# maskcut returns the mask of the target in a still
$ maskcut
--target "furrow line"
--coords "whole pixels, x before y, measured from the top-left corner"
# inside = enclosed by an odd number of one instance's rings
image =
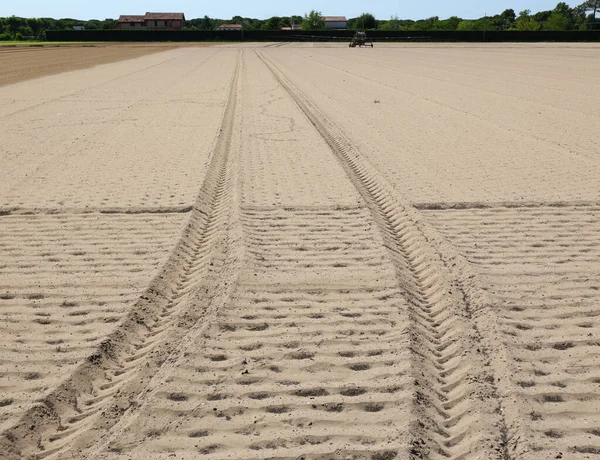
[[[239,56],[220,130],[205,178],[187,224],[168,260],[123,320],[101,345],[58,387],[26,411],[17,424],[4,432],[0,438],[0,450],[7,459],[58,457],[75,443],[84,448],[95,442],[131,410],[138,406],[148,385],[186,338],[186,334],[208,314],[220,297],[228,294],[227,281],[223,290],[220,281],[234,277],[225,261],[230,248],[228,224],[233,217],[234,186],[232,169],[235,159],[231,152],[231,146],[241,63]]]
[[[62,208],[30,208],[18,207],[4,208],[0,207],[0,216],[8,216],[12,215],[25,216],[44,216],[67,215],[78,215],[99,214],[122,215],[159,214],[183,214],[192,211],[193,206],[143,207],[89,207],[85,207],[71,208],[70,207]]]
[[[474,458],[509,459],[506,443],[506,430],[493,373],[477,325],[473,323],[470,298],[457,276],[448,268],[446,258],[441,255],[423,230],[417,211],[410,207],[385,180],[378,171],[367,162],[340,130],[319,111],[275,66],[263,53],[254,50],[324,139],[369,207],[374,218],[379,227],[389,254],[394,263],[399,284],[410,305],[412,374],[414,378],[410,458],[442,458],[459,459]]]
[[[547,208],[596,208],[600,206],[600,201],[591,201],[573,200],[571,201],[514,201],[492,202],[438,202],[412,203],[412,206],[420,210],[432,211],[447,210],[467,210],[478,209],[485,210],[487,209],[496,211],[500,210],[513,209],[518,210],[522,208],[539,208],[543,210]]]

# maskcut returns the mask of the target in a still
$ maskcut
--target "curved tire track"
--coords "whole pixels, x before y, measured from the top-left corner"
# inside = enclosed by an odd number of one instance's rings
[[[57,388],[27,411],[18,423],[0,436],[0,450],[7,459],[34,458],[45,458],[63,451],[85,434],[84,444],[89,445],[95,441],[131,409],[138,405],[137,397],[142,394],[153,377],[178,347],[190,329],[204,317],[219,296],[227,295],[228,289],[223,289],[219,280],[230,276],[223,261],[229,245],[226,229],[233,210],[232,163],[234,159],[230,153],[241,60],[239,56],[219,134],[205,179],[184,231],[167,262],[129,313],[110,336],[101,344],[96,353],[89,357]]]
[[[411,339],[414,385],[413,418],[410,453],[410,458],[473,458],[508,459],[507,432],[495,384],[495,380],[480,332],[472,320],[471,295],[447,266],[447,258],[439,253],[418,221],[417,211],[397,197],[397,193],[385,180],[360,154],[342,132],[321,113],[275,66],[262,52],[255,51],[324,139],[369,207],[381,231],[387,248],[397,270],[398,280],[411,307]]]

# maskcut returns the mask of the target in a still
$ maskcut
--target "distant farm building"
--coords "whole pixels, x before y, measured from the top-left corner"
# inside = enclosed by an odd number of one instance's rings
[[[182,30],[185,19],[184,13],[154,13],[148,12],[144,15],[120,15],[118,22],[118,29],[123,30]]]
[[[227,31],[234,30],[241,31],[243,28],[243,26],[239,24],[223,24],[219,26],[218,25],[217,30],[223,31]]]
[[[302,25],[300,24],[293,24],[292,26],[288,27],[282,27],[281,30],[287,31],[298,30],[302,30]]]
[[[145,21],[144,16],[136,15],[120,15],[118,22],[118,29],[122,30],[147,29]]]
[[[322,19],[324,20],[324,24],[325,28],[334,29],[343,29],[347,28],[348,19],[344,16],[324,16]]]

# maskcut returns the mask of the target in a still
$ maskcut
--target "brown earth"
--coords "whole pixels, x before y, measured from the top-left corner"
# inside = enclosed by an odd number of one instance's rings
[[[169,43],[165,44],[137,44],[117,44],[63,45],[0,47],[0,86],[6,85],[26,80],[73,70],[84,69],[99,65],[130,59],[178,47],[191,46],[212,46],[212,44],[188,44],[184,43],[178,44]]]
[[[600,161],[596,125],[600,126],[597,45],[380,45],[363,51],[338,44],[276,44],[173,49],[106,65],[0,87],[0,115],[4,128],[0,149],[0,458],[160,459],[164,458],[489,459],[586,459],[600,456],[600,261]]]

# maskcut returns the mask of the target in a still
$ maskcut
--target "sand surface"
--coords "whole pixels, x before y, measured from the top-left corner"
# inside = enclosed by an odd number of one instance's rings
[[[0,46],[0,86],[49,75],[53,75],[71,70],[88,68],[100,65],[134,58],[174,48],[194,46],[195,47],[212,46],[212,43],[134,43],[128,44],[110,43],[88,44],[33,45],[29,47],[25,41],[23,45],[11,46]]]
[[[0,458],[155,459],[181,458],[500,459],[582,459],[600,456],[600,154],[599,45],[378,45],[373,49],[350,49],[344,44],[277,44],[170,49],[109,63],[98,56],[97,66],[0,86],[0,160]],[[34,50],[46,59],[57,50]]]

